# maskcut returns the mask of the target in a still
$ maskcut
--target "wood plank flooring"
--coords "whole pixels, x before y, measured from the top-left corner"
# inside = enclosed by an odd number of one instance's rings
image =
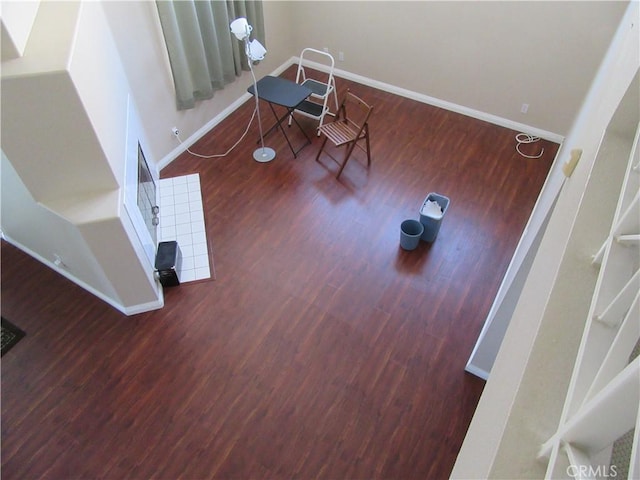
[[[53,479],[259,479],[447,479],[484,385],[482,381],[464,372],[464,368],[558,147],[545,141],[541,159],[526,159],[515,153],[515,132],[338,78],[340,93],[348,87],[375,107],[371,121],[372,167],[367,171],[365,155],[357,150],[338,182],[335,178],[337,165],[325,157],[319,164],[313,161],[320,141],[317,137],[294,158],[277,130],[265,142],[278,151],[275,161],[263,165],[252,160],[258,129],[254,123],[247,138],[226,158],[206,160],[183,154],[162,172],[163,177],[200,173],[207,231],[213,250],[216,279],[165,290],[165,308],[128,318],[3,241],[2,246],[2,315],[27,332],[27,336],[2,359],[2,479]],[[452,199],[437,240],[409,253],[398,248],[400,221],[415,217],[428,192],[442,193]],[[248,102],[191,148],[203,154],[222,153],[236,141],[249,119],[254,103]],[[296,147],[304,139],[294,126],[286,129]],[[261,110],[266,128],[274,121],[265,103]],[[313,122],[301,118],[302,126],[313,136]]]

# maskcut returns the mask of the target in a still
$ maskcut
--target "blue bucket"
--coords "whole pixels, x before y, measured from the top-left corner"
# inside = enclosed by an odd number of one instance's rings
[[[402,221],[401,226],[400,245],[403,250],[414,250],[419,245],[420,239],[424,231],[424,227],[420,221],[411,219]]]

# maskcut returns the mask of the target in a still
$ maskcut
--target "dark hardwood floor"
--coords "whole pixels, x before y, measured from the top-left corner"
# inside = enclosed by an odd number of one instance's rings
[[[51,479],[269,479],[447,479],[485,383],[463,370],[558,147],[544,141],[545,153],[541,159],[526,159],[515,153],[515,132],[338,78],[340,92],[348,88],[374,106],[371,128],[373,159],[368,171],[364,153],[357,150],[338,182],[335,178],[337,165],[326,157],[316,164],[317,138],[294,159],[279,132],[269,134],[266,143],[277,150],[277,159],[265,165],[252,161],[258,125],[228,158],[205,160],[182,154],[161,173],[167,177],[199,172],[216,279],[165,289],[165,308],[128,318],[8,244],[2,242],[2,315],[28,333],[2,360],[2,480],[46,478]],[[401,220],[415,217],[429,191],[443,194],[452,199],[437,240],[408,253],[398,247]],[[250,116],[254,104],[249,101],[191,148],[205,154],[224,152],[238,138]],[[270,110],[262,104],[265,127],[274,122]],[[286,128],[294,143],[303,139],[295,127]],[[302,118],[301,123],[313,136],[313,122]]]

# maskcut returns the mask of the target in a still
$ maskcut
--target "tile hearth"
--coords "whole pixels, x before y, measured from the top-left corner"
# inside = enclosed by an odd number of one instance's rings
[[[211,278],[211,265],[205,226],[199,174],[192,174],[178,177],[161,179],[159,183],[160,203],[158,241],[167,241],[176,240],[182,253],[182,268],[178,273],[181,283]]]

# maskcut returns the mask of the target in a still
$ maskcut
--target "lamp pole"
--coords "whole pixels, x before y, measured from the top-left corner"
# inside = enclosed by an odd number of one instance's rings
[[[231,32],[240,40],[245,42],[245,53],[247,57],[249,68],[252,76],[254,89],[254,94],[260,134],[261,148],[256,149],[253,154],[254,160],[261,163],[269,162],[274,159],[276,155],[275,150],[264,145],[264,139],[260,114],[258,90],[257,81],[253,69],[253,61],[262,60],[266,51],[259,41],[254,39],[251,43],[249,39],[252,28],[248,23],[246,18],[240,17],[233,21],[230,25]],[[254,43],[259,52],[252,54],[250,46]]]
[[[248,62],[254,85],[255,101],[258,120],[261,144],[261,148],[256,149],[253,154],[253,157],[255,161],[262,163],[268,162],[274,159],[276,155],[275,150],[264,145],[264,139],[260,114],[258,90],[257,82],[252,65],[253,61],[250,44],[247,36],[245,39],[246,50]]]

